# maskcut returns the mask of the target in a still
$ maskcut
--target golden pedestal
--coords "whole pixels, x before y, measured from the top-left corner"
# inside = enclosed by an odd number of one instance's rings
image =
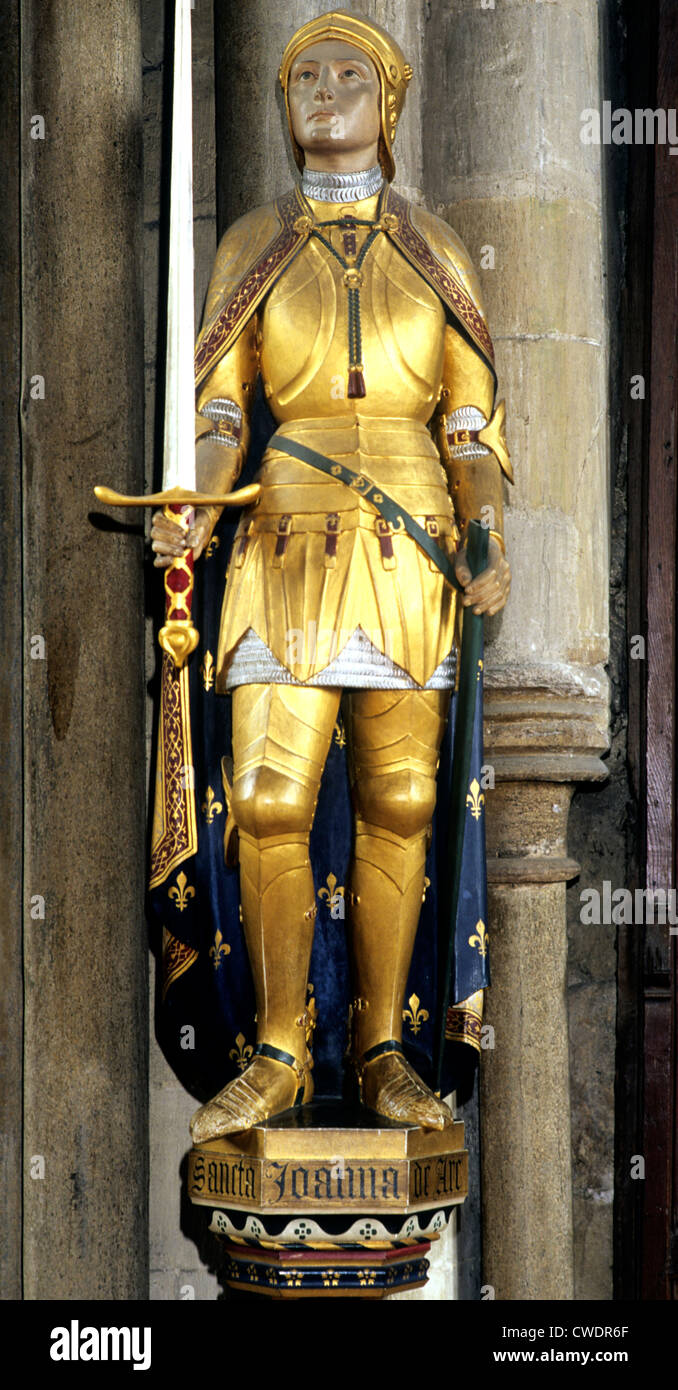
[[[468,1187],[468,1153],[463,1147],[463,1123],[457,1122],[443,1132],[425,1132],[416,1127],[397,1124],[362,1108],[351,1109],[341,1102],[318,1101],[300,1110],[290,1110],[247,1132],[196,1146],[189,1155],[188,1192],[192,1202],[212,1209],[211,1230],[226,1242],[226,1281],[230,1286],[275,1297],[380,1297],[400,1289],[417,1287],[426,1282],[430,1244],[446,1226],[451,1208],[463,1201]]]

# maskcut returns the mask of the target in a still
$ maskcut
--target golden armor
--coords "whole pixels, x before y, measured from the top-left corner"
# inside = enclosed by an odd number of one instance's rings
[[[349,913],[354,972],[353,1048],[363,1101],[389,1117],[440,1129],[451,1115],[408,1066],[400,1050],[403,998],[422,898],[427,836],[435,804],[435,774],[454,672],[459,600],[441,572],[406,533],[392,529],[355,487],[320,473],[277,448],[267,449],[259,471],[260,500],[243,513],[231,557],[217,655],[217,690],[232,690],[234,742],[230,813],[238,828],[243,921],[256,989],[258,1046],[251,1065],[193,1118],[194,1141],[244,1129],[313,1093],[306,992],[315,910],[308,844],[322,772],[344,687],[349,689],[347,721],[356,830]],[[366,477],[408,511],[451,557],[468,520],[488,506],[494,536],[502,537],[502,472],[509,473],[501,412],[494,412],[495,381],[477,283],[464,248],[446,223],[391,196],[387,186],[361,197],[375,171],[362,161],[356,174],[325,171],[317,155],[305,189],[249,214],[229,230],[219,247],[197,350],[198,488],[227,491],[238,477],[248,443],[249,417],[258,373],[279,432]],[[378,75],[378,160],[386,179],[393,177],[393,139],[411,70],[389,35],[367,21],[336,10],[299,30],[284,53],[281,74],[297,163],[305,168],[304,132],[290,84],[315,81],[319,114],[332,118],[333,85],[347,80],[347,103],[365,73]],[[497,546],[494,567],[477,581],[475,601],[492,612],[505,600],[508,570]],[[344,61],[344,46],[370,63],[353,68]],[[338,190],[336,203],[323,197],[323,179]],[[219,513],[203,518],[202,545]]]

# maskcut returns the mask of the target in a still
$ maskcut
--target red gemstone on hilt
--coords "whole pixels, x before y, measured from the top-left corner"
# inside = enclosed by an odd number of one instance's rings
[[[191,615],[194,579],[194,559],[192,549],[188,548],[180,558],[175,559],[165,572],[166,608],[166,616],[176,620],[190,620]],[[183,522],[182,528],[187,536],[193,526],[195,514],[194,509],[190,504],[180,503],[171,503],[166,506],[165,514],[173,514],[177,519],[181,518]],[[176,598],[181,595],[181,602]]]

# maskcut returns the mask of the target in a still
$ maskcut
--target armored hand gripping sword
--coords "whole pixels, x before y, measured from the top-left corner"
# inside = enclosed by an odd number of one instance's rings
[[[93,489],[98,500],[109,506],[162,507],[164,515],[188,534],[194,522],[195,506],[245,506],[256,500],[261,489],[256,483],[222,496],[196,492],[195,443],[195,396],[193,384],[194,292],[192,148],[191,0],[175,0],[175,26],[172,122],[166,375],[162,492],[140,496],[123,495],[103,486]],[[164,570],[164,583],[166,599],[165,622],[157,638],[178,669],[182,667],[200,640],[191,618],[194,578],[194,558],[190,547]]]

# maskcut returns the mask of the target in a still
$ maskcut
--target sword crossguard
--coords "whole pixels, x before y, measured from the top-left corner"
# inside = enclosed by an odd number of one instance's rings
[[[166,599],[165,623],[158,634],[159,645],[168,653],[177,669],[182,668],[198,644],[199,634],[192,622],[191,615],[194,581],[194,561],[192,551],[189,547],[184,554],[164,569],[164,584]],[[94,492],[98,501],[109,506],[143,506],[162,507],[164,516],[173,523],[178,524],[187,536],[194,522],[195,508],[199,506],[247,506],[257,503],[261,492],[261,485],[254,483],[227,494],[203,494],[178,486],[159,493],[144,495],[126,495],[102,486],[95,487]]]

